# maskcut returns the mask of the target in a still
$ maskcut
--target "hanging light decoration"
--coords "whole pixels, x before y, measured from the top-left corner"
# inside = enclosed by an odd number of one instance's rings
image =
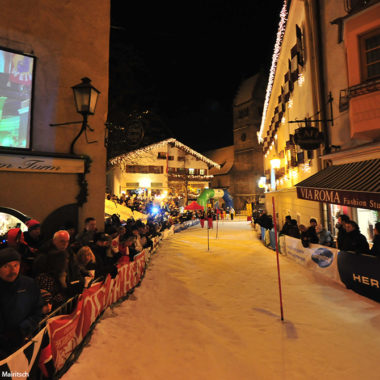
[[[288,13],[287,12],[287,2],[288,1],[284,0],[282,8],[280,14],[280,21],[277,34],[276,41],[272,58],[272,62],[270,70],[268,83],[266,93],[263,110],[261,123],[260,130],[258,134],[259,142],[264,141],[262,136],[266,119],[268,107],[273,85],[277,64],[279,57],[281,49],[282,42],[286,27],[287,17]]]

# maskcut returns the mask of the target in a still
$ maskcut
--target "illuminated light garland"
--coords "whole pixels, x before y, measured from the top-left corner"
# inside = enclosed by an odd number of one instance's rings
[[[157,143],[144,147],[131,152],[126,153],[111,159],[109,162],[112,165],[117,165],[119,166],[127,164],[141,157],[146,153],[160,147],[170,144],[187,153],[206,163],[210,166],[219,169],[221,168],[220,165],[192,149],[173,138],[168,138],[170,139],[163,140]]]
[[[258,133],[258,138],[260,143],[264,142],[262,136],[266,119],[269,102],[273,86],[277,64],[279,57],[281,49],[282,42],[286,27],[287,17],[288,13],[287,12],[287,0],[284,0],[283,6],[280,13],[280,21],[276,41],[272,58],[272,62],[270,70],[269,77],[264,104],[261,124],[260,129]]]
[[[183,179],[185,175],[187,179],[193,179],[198,180],[211,179],[215,177],[212,175],[186,175],[169,173],[169,177],[174,178],[176,178]]]
[[[304,83],[305,81],[305,78],[303,74],[301,72],[298,76],[298,84],[301,88]]]

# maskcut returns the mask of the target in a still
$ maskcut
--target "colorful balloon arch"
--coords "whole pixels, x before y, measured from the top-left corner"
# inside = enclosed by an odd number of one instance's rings
[[[227,207],[232,208],[233,208],[233,199],[232,197],[227,190],[223,189],[204,189],[200,195],[197,200],[197,203],[205,208],[207,207],[207,201],[212,198],[223,198]]]

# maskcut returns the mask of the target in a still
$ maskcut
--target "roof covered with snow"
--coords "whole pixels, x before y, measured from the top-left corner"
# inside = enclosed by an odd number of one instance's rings
[[[123,161],[127,161],[131,158],[136,158],[150,151],[159,147],[166,146],[169,144],[189,154],[206,163],[210,167],[217,169],[220,169],[220,165],[207,157],[192,149],[184,144],[173,138],[168,138],[170,139],[163,140],[157,143],[149,145],[127,153],[120,155],[109,160],[111,165],[120,165]]]

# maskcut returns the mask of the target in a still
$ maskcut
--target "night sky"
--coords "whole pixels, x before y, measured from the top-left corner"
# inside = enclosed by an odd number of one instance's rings
[[[207,150],[232,144],[232,103],[241,81],[253,75],[261,69],[268,75],[279,21],[279,15],[282,4],[282,0],[222,1],[184,1],[172,2],[120,1],[111,0],[111,55],[120,67],[117,75],[120,79],[117,83],[125,83],[125,96],[119,94],[121,100],[127,103],[126,107],[139,106],[154,109],[172,133],[173,137],[201,152]],[[124,48],[128,49],[126,54],[120,53]]]

